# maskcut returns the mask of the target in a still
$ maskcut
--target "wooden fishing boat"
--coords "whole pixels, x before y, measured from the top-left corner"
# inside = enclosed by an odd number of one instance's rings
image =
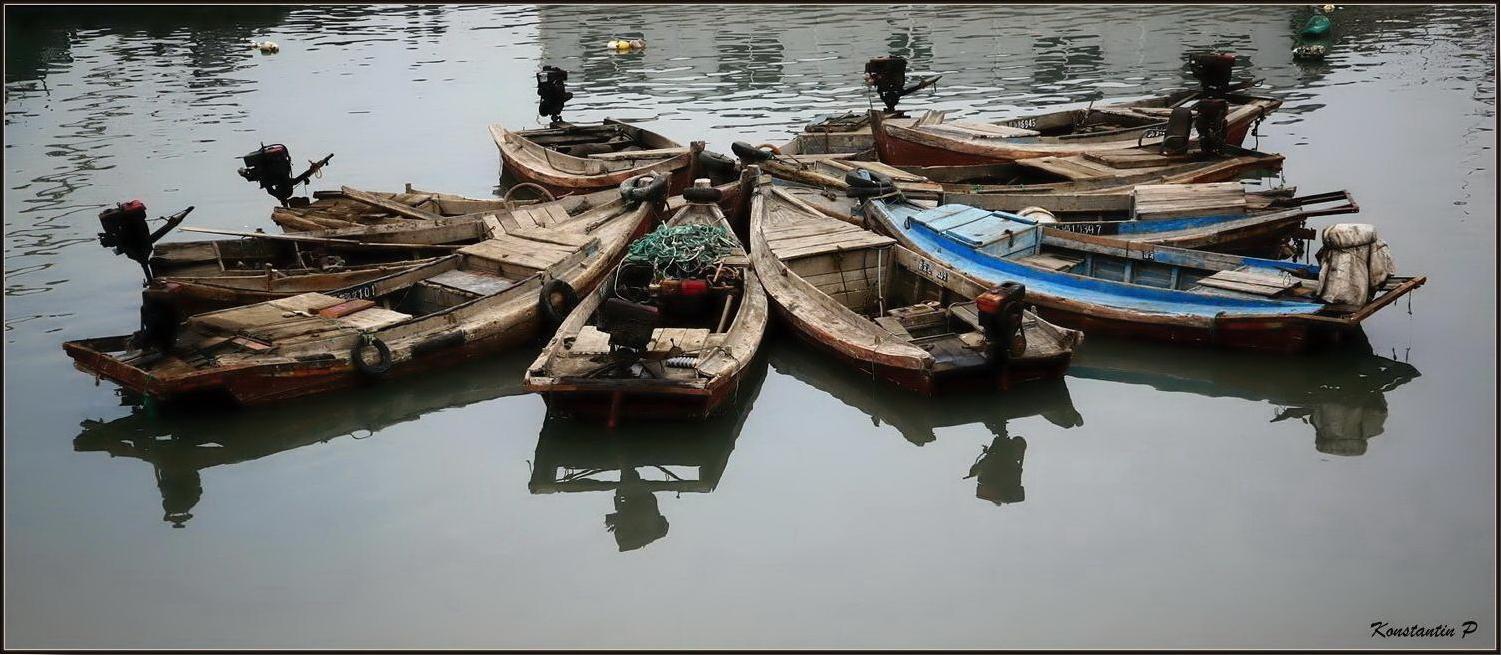
[[[904,245],[989,284],[1012,281],[1027,285],[1029,298],[1044,317],[1075,329],[1174,342],[1285,352],[1304,351],[1358,334],[1362,320],[1426,282],[1426,277],[1391,277],[1360,306],[1336,305],[1320,299],[1320,266],[1182,249],[1074,233],[1015,220],[999,213],[953,204],[930,209],[900,201],[876,200],[865,204],[865,217]]]
[[[546,315],[562,315],[554,299],[572,295],[572,289],[592,289],[613,267],[634,235],[644,232],[656,214],[659,201],[621,200],[562,220],[527,226],[495,222],[496,236],[414,269],[327,293],[311,293],[192,316],[181,324],[157,314],[151,303],[143,304],[143,330],[137,334],[66,342],[64,348],[80,369],[151,397],[164,400],[203,395],[226,396],[242,404],[264,403],[339,389],[390,376],[416,373],[514,346],[536,337]],[[665,180],[650,188],[661,192]]]
[[[529,130],[511,131],[497,124],[489,126],[490,132],[500,152],[503,174],[517,182],[538,185],[556,196],[611,188],[639,175],[655,174],[669,177],[669,194],[679,193],[694,177],[696,164],[703,149],[703,142],[695,142],[685,147],[658,133],[620,121],[605,119],[601,124],[563,126]]]
[[[994,122],[949,121],[946,112],[930,110],[908,125],[885,121],[882,113],[872,109],[869,117],[879,160],[896,166],[944,166],[1006,163],[1029,158],[1124,150],[1162,143],[1172,109],[1188,105],[1205,97],[1199,90],[1177,92],[1136,101],[1054,112]],[[1218,96],[1229,103],[1225,121],[1225,144],[1240,146],[1254,124],[1279,107],[1282,102],[1272,97],[1242,93],[1229,93]]]
[[[945,201],[1001,211],[1016,211],[1033,206],[1042,206],[1057,214],[1122,209],[1131,203],[1134,190],[1143,185],[1178,185],[1228,182],[1273,174],[1282,169],[1284,156],[1226,146],[1218,156],[1195,152],[1179,155],[1165,155],[1151,148],[1089,153],[1064,157],[1038,157],[1004,164],[946,167],[905,167],[906,172],[928,178],[942,187]]]
[[[170,275],[154,277],[143,293],[163,295],[171,299],[180,313],[188,315],[293,296],[311,292],[324,292],[363,283],[433,263],[438,258],[425,258],[413,260],[349,266],[331,266],[327,268],[280,269],[269,267],[262,272],[229,270],[207,275]]]
[[[803,130],[787,142],[776,147],[761,145],[782,155],[795,156],[836,155],[845,159],[872,161],[877,159],[874,138],[866,111],[819,116],[804,126]],[[885,120],[889,123],[908,126],[917,119],[902,116],[886,115]]]
[[[1013,221],[1083,234],[1112,237],[1147,244],[1249,254],[1282,255],[1291,248],[1290,240],[1311,238],[1314,234],[1304,226],[1310,218],[1358,212],[1359,207],[1345,190],[1293,198],[1282,192],[1248,193],[1237,182],[1200,185],[1137,186],[1127,205],[1116,210],[1113,205],[1089,205],[1102,208],[1096,211],[1052,214],[1054,207],[1081,208],[1054,202],[1028,208],[1024,215],[998,213]],[[790,185],[784,190],[829,217],[865,226],[859,199],[830,190]],[[933,201],[908,199],[913,205],[928,208],[939,206]]]
[[[494,237],[500,227],[533,227],[562,221],[620,200],[618,188],[534,205],[471,212],[453,216],[441,216],[416,207],[392,207],[405,218],[281,235],[195,228],[183,230],[236,236],[240,238],[157,244],[151,259],[153,278],[146,292],[171,297],[185,315],[312,292],[324,292],[357,284],[411,268],[470,244]],[[348,203],[377,208],[392,206],[400,201],[344,187],[339,197]],[[478,206],[452,205],[467,210]]]
[[[777,311],[801,338],[859,370],[921,394],[934,394],[957,388],[1009,388],[1027,381],[1062,377],[1083,334],[1051,324],[1023,308],[1025,291],[1013,285],[991,290],[962,273],[901,246],[891,239],[826,216],[779,188],[764,183],[752,198],[751,258]]]
[[[312,203],[300,206],[273,208],[271,219],[287,232],[310,231],[395,223],[414,217],[412,213],[398,213],[384,206],[376,206],[351,197],[342,189],[314,191]],[[505,211],[539,202],[534,199],[473,198],[452,194],[419,190],[407,184],[403,192],[361,191],[366,197],[383,199],[434,217],[451,217],[498,211]]]
[[[632,253],[596,291],[585,298],[563,322],[525,376],[526,389],[542,394],[551,413],[607,422],[613,428],[623,419],[702,419],[716,412],[737,392],[744,372],[759,348],[768,320],[767,300],[761,284],[718,205],[719,195],[702,180],[685,195],[688,202],[647,239],[631,246]],[[685,258],[662,252],[677,242],[699,254]]]
[[[1011,212],[1038,205],[1056,214],[1129,209],[1134,189],[1141,185],[1194,184],[1231,181],[1281,170],[1283,156],[1230,147],[1217,156],[1197,152],[1168,156],[1151,147],[1059,157],[1041,157],[1000,164],[957,166],[895,166],[839,154],[796,155],[764,146],[737,143],[731,148],[744,163],[758,165],[777,178],[841,190],[850,187],[849,174],[862,171],[889,179],[906,198],[916,200],[931,199]]]

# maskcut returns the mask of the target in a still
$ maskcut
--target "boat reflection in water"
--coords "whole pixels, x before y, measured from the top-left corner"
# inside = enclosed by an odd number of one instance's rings
[[[1021,478],[1027,442],[1023,436],[1012,436],[1007,429],[1009,421],[1038,415],[1060,428],[1071,428],[1083,425],[1083,418],[1075,407],[1064,380],[1029,382],[1003,394],[967,393],[928,397],[904,391],[894,386],[836,365],[805,345],[788,339],[770,347],[770,361],[777,371],[791,376],[870,416],[874,425],[890,424],[913,445],[921,446],[936,440],[935,429],[979,423],[995,435],[989,446],[982,446],[979,456],[965,477],[976,479],[976,496],[999,505],[1022,502],[1026,496]]]
[[[419,376],[400,385],[376,385],[351,392],[310,399],[275,408],[237,410],[231,417],[213,407],[156,407],[121,389],[121,404],[135,408],[129,415],[108,422],[84,420],[81,433],[74,439],[75,452],[107,452],[113,457],[131,457],[152,464],[164,511],[163,520],[180,529],[191,519],[204,490],[200,471],[211,467],[237,464],[345,437],[356,440],[370,437],[391,426],[411,421],[431,412],[524,393],[519,382],[532,353],[515,353],[453,368],[438,376]]]
[[[764,382],[767,368],[765,361],[750,363],[734,397],[722,413],[705,421],[691,423],[627,422],[612,430],[590,422],[552,416],[546,417],[539,436],[528,487],[532,494],[612,491],[614,511],[605,515],[604,522],[621,552],[638,549],[666,536],[670,523],[661,511],[656,492],[709,493],[716,488],[726,468],[732,450]]]
[[[1078,354],[1068,374],[1073,377],[1146,385],[1161,391],[1192,393],[1209,397],[1230,397],[1269,403],[1278,408],[1270,422],[1297,420],[1313,427],[1316,451],[1330,455],[1357,456],[1366,453],[1369,439],[1383,433],[1388,410],[1385,394],[1420,376],[1419,371],[1410,364],[1375,354],[1367,341],[1352,342],[1347,347],[1305,356],[1268,358],[1246,353],[1211,351],[1188,352],[1166,345],[1131,342],[1095,337]]]

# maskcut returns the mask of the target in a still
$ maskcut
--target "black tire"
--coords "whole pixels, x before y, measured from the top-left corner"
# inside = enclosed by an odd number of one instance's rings
[[[363,374],[372,377],[380,377],[387,373],[393,366],[393,360],[390,349],[383,341],[371,334],[362,334],[351,352],[351,358],[355,367]],[[368,362],[363,358],[364,351],[367,346],[374,348],[379,356],[379,361],[373,365]]]
[[[701,170],[711,174],[705,177],[713,177],[724,178],[733,175],[738,165],[736,160],[721,154],[705,150],[699,153],[698,160]]]
[[[619,190],[622,197],[629,202],[642,202],[646,201],[659,202],[665,199],[669,180],[666,176],[650,175],[643,175],[626,180],[619,185]]]
[[[703,188],[697,187],[691,187],[683,190],[683,196],[687,201],[698,203],[718,203],[722,198],[722,193],[720,189],[712,187]]]
[[[733,154],[742,161],[748,164],[755,164],[767,161],[774,157],[774,153],[761,149],[744,142],[737,142],[732,143],[731,149]]]
[[[539,305],[541,313],[548,324],[555,327],[561,324],[571,312],[579,303],[579,296],[572,286],[564,280],[558,279],[552,279],[543,286],[539,294]],[[552,300],[556,295],[561,301],[561,307]]]

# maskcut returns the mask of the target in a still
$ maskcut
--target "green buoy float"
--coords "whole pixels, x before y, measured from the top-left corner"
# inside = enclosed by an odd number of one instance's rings
[[[1321,14],[1312,15],[1300,32],[1301,35],[1307,37],[1314,37],[1326,35],[1330,30],[1333,22],[1326,16]]]

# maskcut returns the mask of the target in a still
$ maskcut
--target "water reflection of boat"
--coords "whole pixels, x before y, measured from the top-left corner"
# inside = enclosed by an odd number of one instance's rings
[[[1009,434],[1009,421],[1039,415],[1057,427],[1070,428],[1083,425],[1083,418],[1074,406],[1064,380],[1052,380],[1024,385],[1002,395],[982,393],[956,394],[930,398],[914,395],[842,367],[827,366],[809,346],[799,343],[780,343],[770,349],[770,361],[776,369],[869,415],[875,425],[890,424],[908,441],[918,446],[934,441],[936,428],[980,423],[995,436],[990,444],[981,447],[980,453],[964,479],[976,479],[976,497],[1000,505],[1021,502],[1026,498],[1021,478],[1027,442],[1023,436]]]
[[[606,515],[605,524],[622,552],[643,547],[667,535],[669,524],[659,507],[655,492],[708,493],[716,488],[725,470],[732,449],[765,379],[767,367],[764,360],[750,364],[730,410],[695,425],[690,434],[680,430],[663,430],[661,425],[629,423],[613,429],[603,429],[596,423],[551,416],[543,423],[534,457],[529,489],[532,494],[609,491],[614,493],[614,511]]]
[[[784,340],[771,348],[770,362],[774,368],[869,415],[875,425],[890,424],[912,443],[919,446],[936,440],[934,429],[980,423],[997,436],[1007,436],[1007,421],[1039,415],[1056,426],[1070,428],[1082,425],[1083,419],[1074,405],[1064,381],[1056,380],[1023,385],[1003,395],[987,393],[969,393],[933,398],[917,396],[842,367],[832,366],[804,344]]]
[[[129,415],[110,421],[85,420],[73,444],[76,452],[105,452],[114,457],[131,457],[153,465],[166,521],[183,528],[203,493],[200,471],[212,467],[238,464],[348,436],[352,439],[363,439],[392,426],[414,420],[431,412],[521,393],[519,379],[530,353],[516,353],[499,359],[457,367],[440,376],[422,376],[400,386],[378,385],[355,397],[347,395],[317,398],[272,410],[252,409],[228,417],[212,408],[160,412],[122,390],[122,405],[135,407]]]
[[[1385,394],[1421,375],[1413,365],[1374,354],[1366,341],[1335,350],[1303,357],[1271,359],[1236,352],[1204,352],[1186,358],[1169,346],[1113,340],[1101,337],[1082,349],[1068,375],[1075,377],[1147,385],[1160,391],[1182,392],[1211,397],[1230,397],[1267,402],[1279,408],[1271,421],[1299,420],[1314,428],[1316,450],[1325,454],[1356,456],[1366,453],[1368,439],[1383,433],[1388,411]]]

